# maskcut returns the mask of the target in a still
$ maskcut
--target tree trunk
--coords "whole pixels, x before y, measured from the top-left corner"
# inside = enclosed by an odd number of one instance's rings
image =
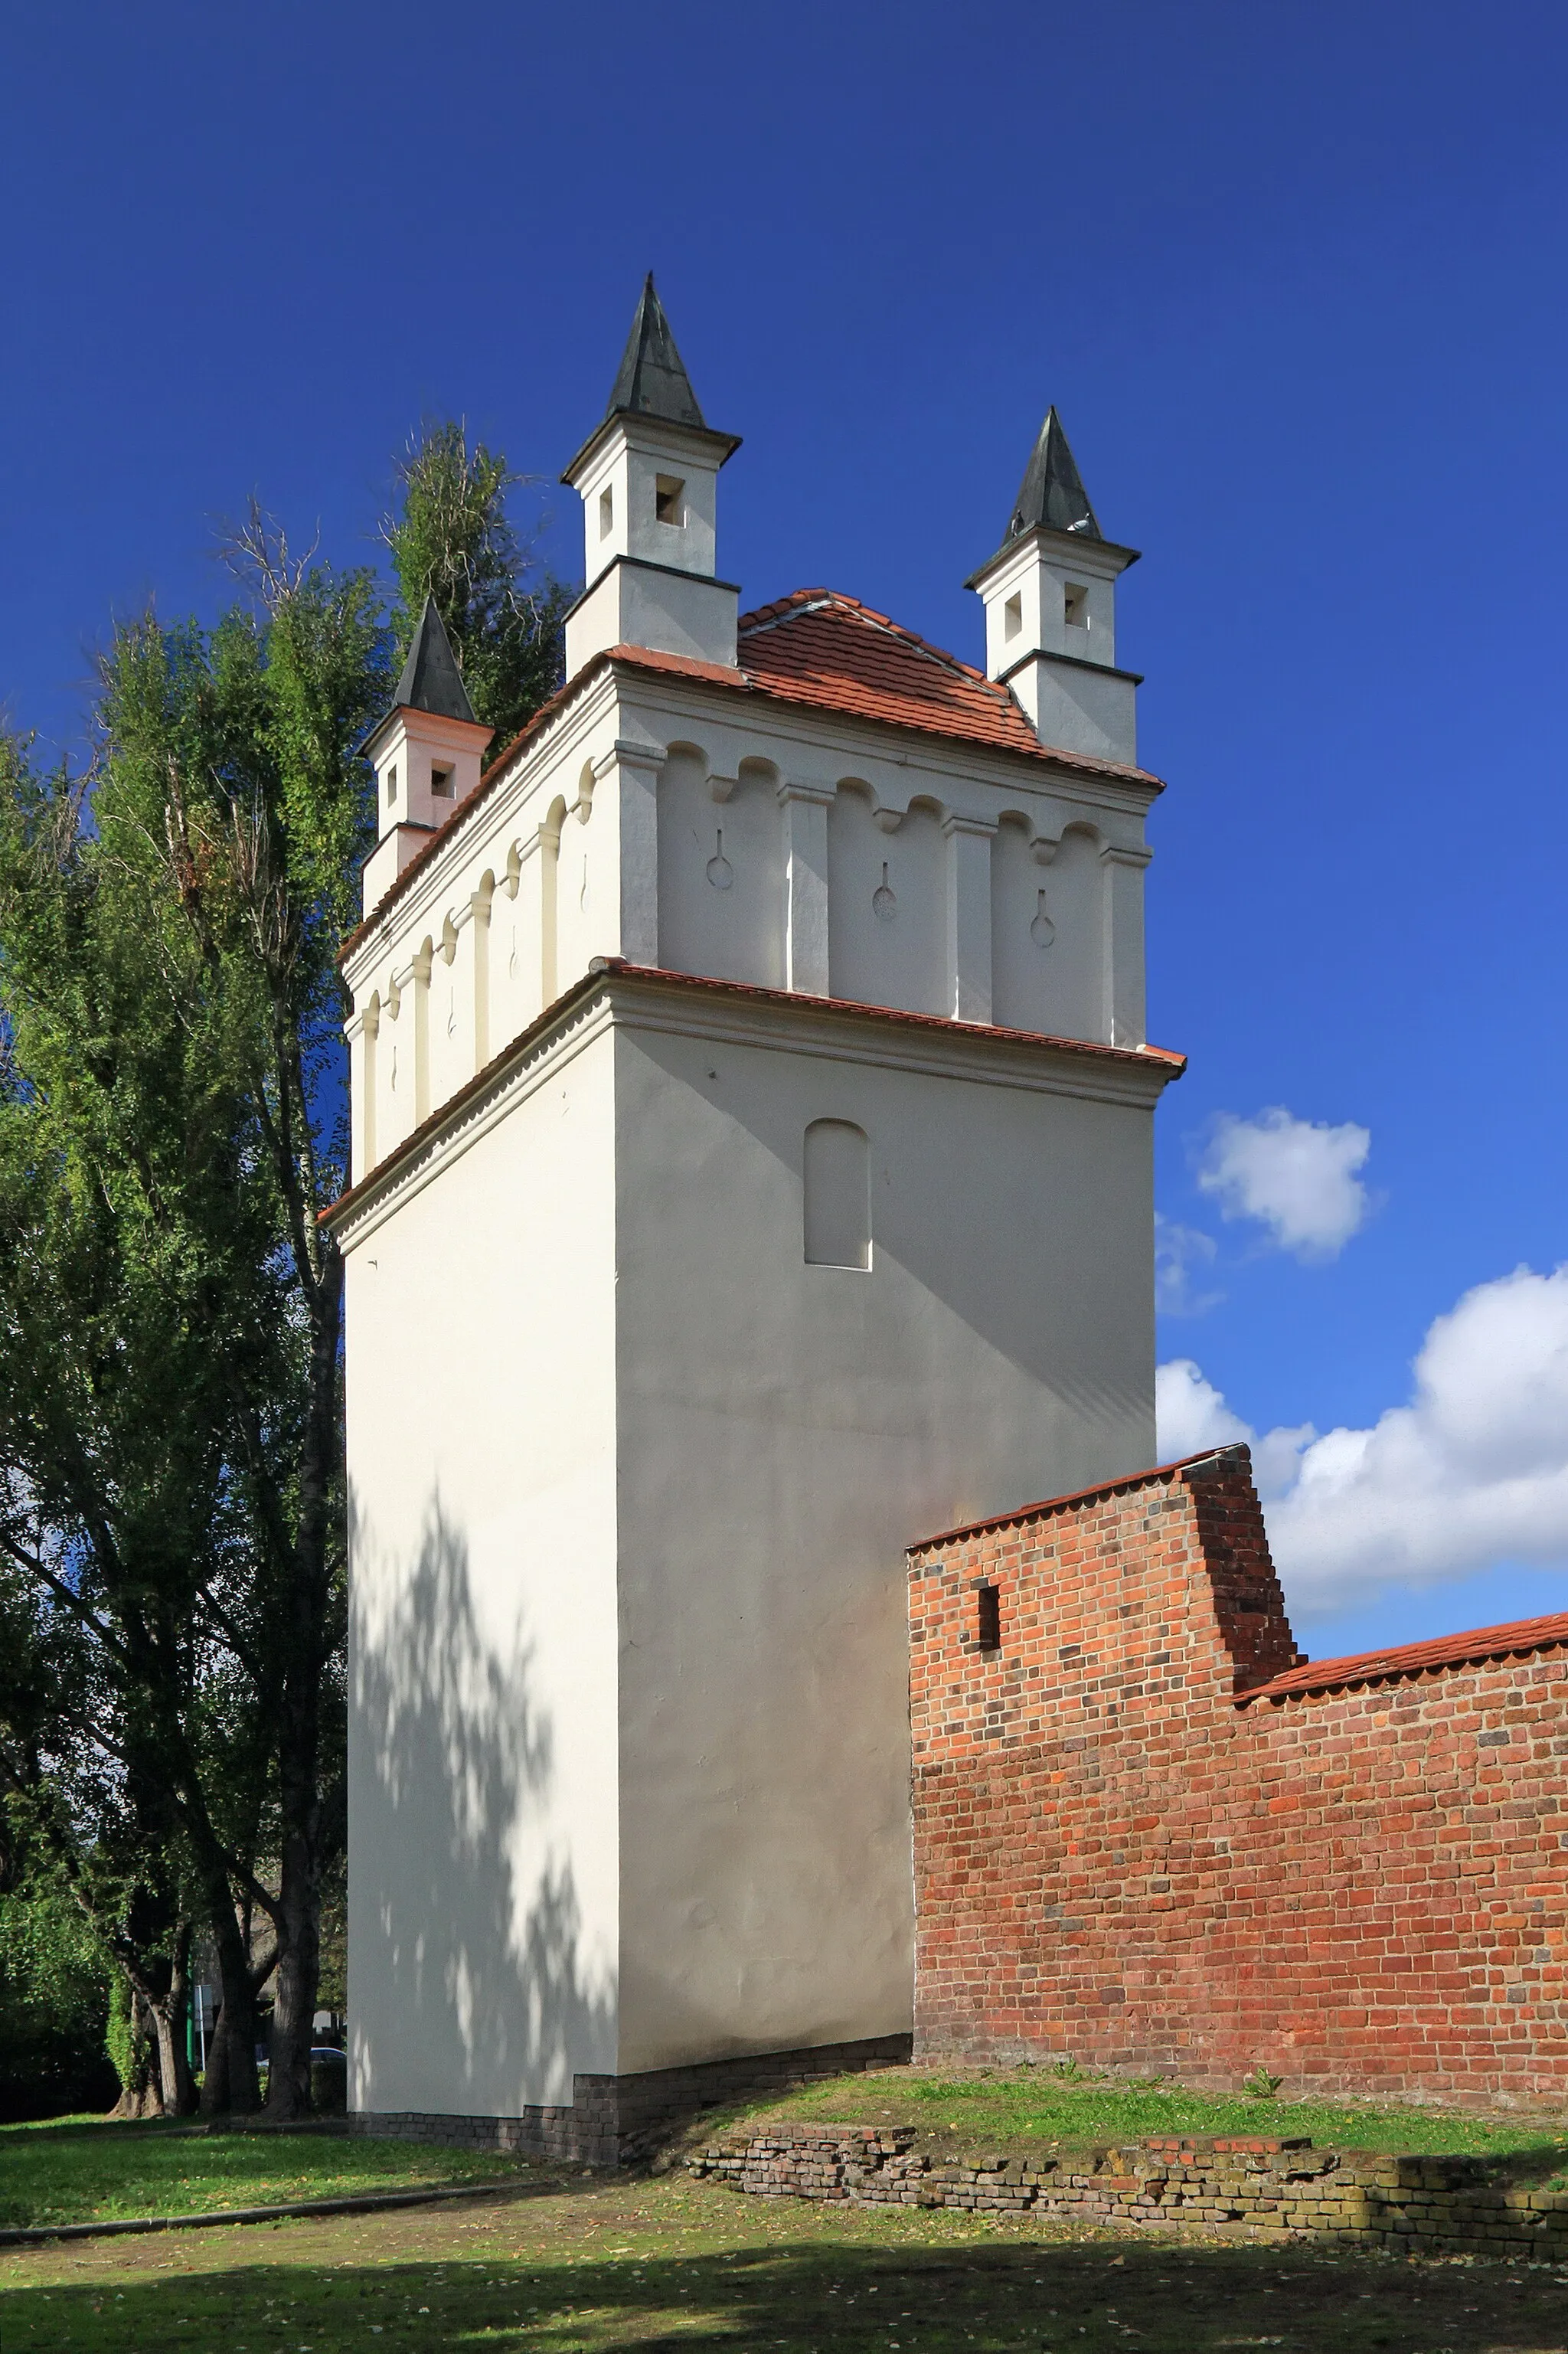
[[[168,1989],[163,1999],[150,2008],[156,2036],[163,2113],[174,2115],[190,2115],[196,2110],[196,2094],[188,2056],[190,1923],[181,1922],[175,1935]]]
[[[271,2028],[270,2065],[267,2107],[270,2115],[281,2119],[305,2115],[310,2110],[310,2071],[320,1956],[320,1890],[313,1840],[299,1829],[286,1839],[283,1854],[279,1954]]]
[[[207,2065],[200,2102],[201,2114],[254,2114],[260,2104],[256,2058],[257,2020],[250,1957],[238,1921],[226,1873],[217,1872],[216,1886],[209,1886],[210,1923],[218,1965],[219,2007],[209,2042]]]
[[[110,2115],[121,2120],[157,2116],[164,2113],[160,2080],[155,2011],[140,1988],[132,1985],[131,1992],[132,2073]]]
[[[288,1670],[284,1680],[278,1748],[281,1827],[278,1957],[267,2112],[280,2120],[307,2115],[311,2105],[311,2053],[320,1969],[321,1872],[321,1705],[323,1636],[329,1607],[333,1489],[338,1452],[338,1352],[341,1326],[342,1261],[334,1253],[320,1287],[313,1341],[312,1411],[302,1451]]]

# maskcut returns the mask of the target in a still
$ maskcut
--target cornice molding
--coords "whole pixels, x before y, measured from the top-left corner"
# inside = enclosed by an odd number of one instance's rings
[[[1044,1094],[1148,1108],[1185,1068],[1184,1059],[1161,1049],[1117,1047],[984,1025],[597,960],[585,976],[321,1216],[347,1249],[482,1135],[517,1100],[610,1026],[800,1054]]]

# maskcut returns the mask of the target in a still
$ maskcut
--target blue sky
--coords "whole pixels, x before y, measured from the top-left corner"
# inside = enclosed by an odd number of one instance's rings
[[[709,419],[747,437],[723,483],[721,567],[754,600],[825,580],[978,659],[980,615],[959,584],[996,542],[1042,410],[1055,399],[1106,531],[1147,551],[1122,590],[1118,647],[1143,673],[1142,755],[1171,786],[1151,823],[1151,1034],[1192,1058],[1160,1117],[1160,1195],[1197,1311],[1163,1319],[1160,1356],[1183,1362],[1187,1421],[1379,1434],[1285,1467],[1277,1538],[1316,1654],[1568,1606],[1568,1288],[1545,1280],[1568,1251],[1564,1195],[1562,663],[1567,20],[1550,5],[1246,5],[627,6],[278,5],[249,12],[166,4],[11,12],[0,37],[8,349],[0,381],[0,690],[14,721],[76,744],[91,648],[113,611],[212,610],[211,522],[251,492],[341,562],[367,557],[394,451],[423,412],[456,412],[548,485],[601,408],[643,270],[653,267]],[[1292,1227],[1263,1166],[1282,1134],[1329,1196]],[[575,501],[546,489],[546,545],[574,563]],[[1432,1325],[1485,1286],[1436,1340],[1419,1390],[1411,1368]],[[1273,1106],[1306,1129],[1255,1127]]]

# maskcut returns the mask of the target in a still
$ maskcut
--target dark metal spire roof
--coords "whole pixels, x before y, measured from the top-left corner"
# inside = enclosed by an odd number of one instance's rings
[[[605,415],[563,472],[562,482],[576,485],[584,461],[602,448],[603,437],[621,420],[643,418],[653,423],[676,427],[688,435],[701,435],[722,466],[740,445],[740,437],[716,431],[706,425],[650,272],[647,276]]]
[[[619,414],[645,415],[706,431],[706,425],[649,271],[606,412],[606,420]]]
[[[477,725],[451,646],[432,595],[429,596],[395,692],[394,707],[408,707]]]
[[[1004,545],[1038,527],[1074,534],[1086,539],[1100,540],[1103,536],[1080,477],[1054,405],[1051,406],[1030,458],[1004,538]]]

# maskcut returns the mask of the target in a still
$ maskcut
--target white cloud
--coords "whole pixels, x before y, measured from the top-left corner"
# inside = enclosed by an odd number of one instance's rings
[[[1306,1619],[1388,1587],[1425,1587],[1507,1561],[1568,1566],[1568,1264],[1547,1276],[1525,1268],[1472,1289],[1431,1325],[1414,1363],[1412,1399],[1383,1413],[1370,1429],[1276,1429],[1256,1439],[1190,1359],[1160,1367],[1156,1384],[1161,1459],[1240,1437],[1250,1437],[1275,1559],[1293,1607]]]
[[[1211,1447],[1253,1439],[1252,1428],[1230,1409],[1220,1392],[1204,1378],[1197,1363],[1189,1358],[1159,1365],[1156,1373],[1157,1453],[1161,1462],[1176,1461]]]
[[[1370,1131],[1351,1121],[1334,1126],[1298,1119],[1283,1107],[1273,1107],[1246,1120],[1227,1112],[1217,1117],[1196,1174],[1200,1190],[1216,1198],[1225,1219],[1250,1218],[1268,1227],[1277,1245],[1304,1259],[1333,1258],[1363,1222],[1372,1204],[1358,1174],[1370,1151]]]
[[[1218,1248],[1213,1238],[1205,1232],[1181,1225],[1156,1212],[1155,1220],[1156,1307],[1162,1314],[1193,1317],[1203,1313],[1222,1300],[1224,1292],[1201,1288],[1201,1271],[1213,1265]]]
[[[1279,1426],[1260,1437],[1230,1406],[1192,1360],[1183,1358],[1158,1367],[1156,1376],[1157,1453],[1161,1461],[1174,1461],[1209,1448],[1243,1441],[1251,1446],[1255,1481],[1265,1500],[1287,1490],[1297,1477],[1302,1451],[1319,1437],[1310,1423],[1294,1427]]]

